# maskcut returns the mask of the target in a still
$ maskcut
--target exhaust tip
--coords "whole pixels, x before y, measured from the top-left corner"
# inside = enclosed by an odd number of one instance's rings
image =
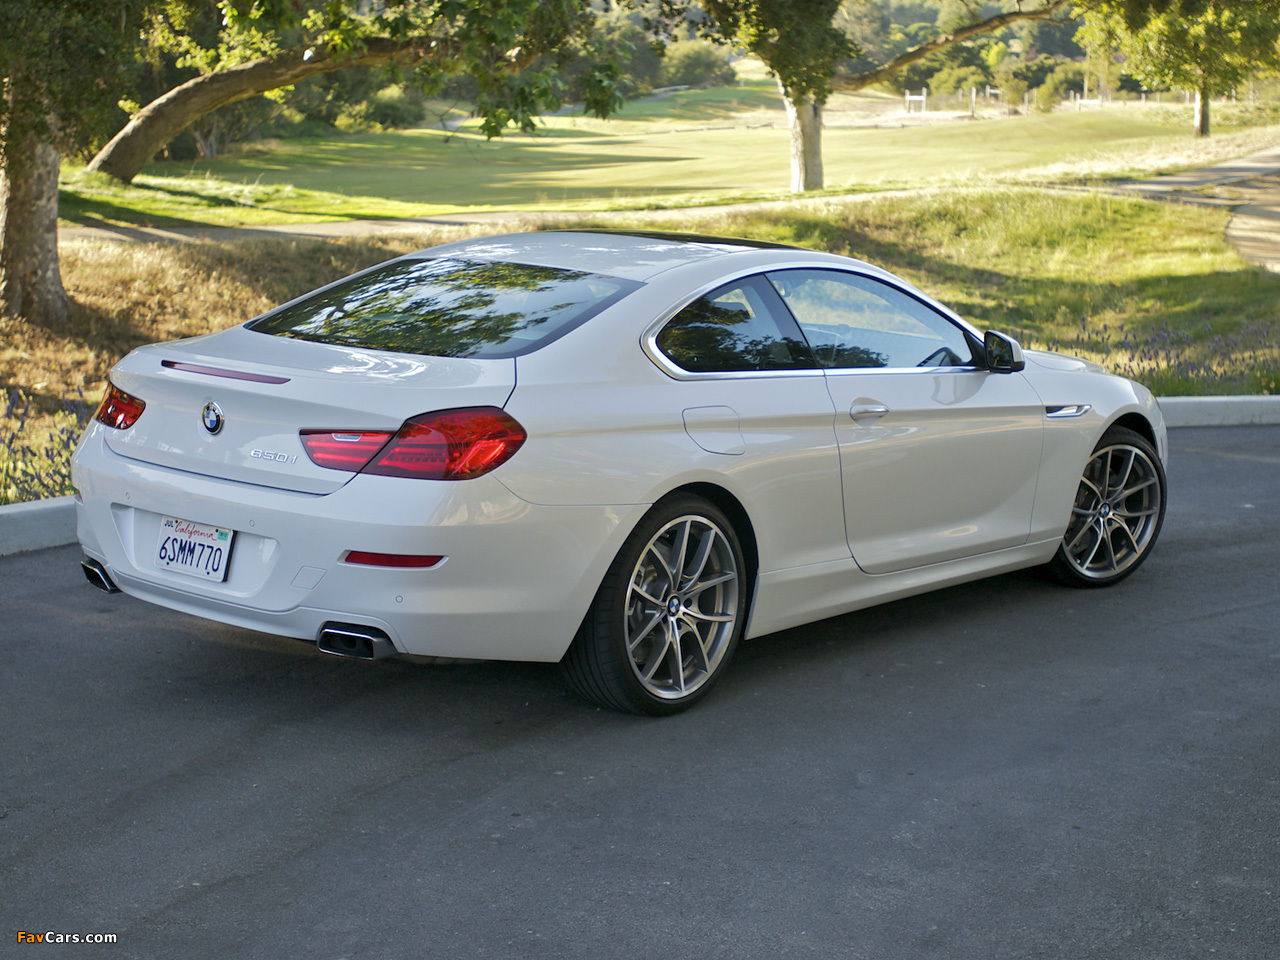
[[[339,656],[370,661],[386,659],[397,655],[397,651],[387,635],[380,629],[360,625],[329,622],[323,625],[317,637],[317,646],[323,652]]]
[[[88,582],[105,593],[112,594],[121,592],[119,587],[114,584],[103,565],[99,561],[87,558],[81,561],[82,569]]]

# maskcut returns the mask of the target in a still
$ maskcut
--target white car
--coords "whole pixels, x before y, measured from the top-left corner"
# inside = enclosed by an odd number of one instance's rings
[[[738,641],[979,577],[1041,564],[1078,586],[1110,585],[1133,572],[1152,550],[1166,509],[1166,428],[1147,389],[1074,358],[1027,350],[999,332],[983,334],[941,304],[876,266],[844,257],[741,240],[665,234],[568,231],[495,236],[450,243],[383,263],[218,334],[139,348],[113,368],[108,391],[73,460],[86,575],[98,586],[213,620],[316,643],[329,653],[371,660],[393,655],[562,662],[569,683],[593,702],[638,713],[671,714],[701,699],[726,669]]]

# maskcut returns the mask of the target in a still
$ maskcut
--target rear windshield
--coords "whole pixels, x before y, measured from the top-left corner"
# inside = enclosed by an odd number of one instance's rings
[[[442,258],[392,262],[347,280],[247,324],[249,330],[323,343],[423,355],[475,358],[505,358],[527,353],[561,336],[641,285],[637,282],[558,268]]]

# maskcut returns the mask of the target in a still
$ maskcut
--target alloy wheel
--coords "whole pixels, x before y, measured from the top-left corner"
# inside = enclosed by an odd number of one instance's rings
[[[714,675],[733,640],[739,608],[740,572],[736,554],[723,530],[705,516],[684,515],[667,522],[643,549],[632,572],[625,599],[624,645],[630,666],[643,688],[654,697],[666,700],[683,699],[696,691]]]
[[[1071,520],[1064,538],[1062,555],[1078,575],[1089,580],[1108,581],[1123,575],[1141,561],[1158,531],[1163,511],[1163,486],[1159,469],[1147,452],[1136,445],[1121,442],[1103,446],[1095,451],[1085,470],[1076,495]]]

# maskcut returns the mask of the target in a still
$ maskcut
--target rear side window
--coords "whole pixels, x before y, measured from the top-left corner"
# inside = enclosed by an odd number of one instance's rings
[[[640,286],[633,281],[558,268],[442,258],[393,262],[347,280],[248,324],[249,330],[323,343],[422,355],[474,358],[505,358],[527,353],[563,335]]]
[[[656,347],[681,369],[691,372],[732,372],[815,368],[816,363],[799,330],[764,278],[756,276],[724,286],[693,302],[673,318],[656,337]]]

